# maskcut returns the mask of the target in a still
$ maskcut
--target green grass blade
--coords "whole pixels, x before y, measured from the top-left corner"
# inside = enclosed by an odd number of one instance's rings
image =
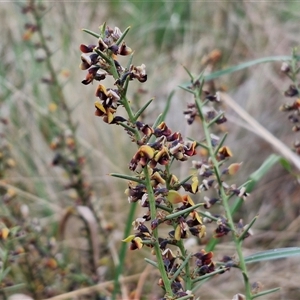
[[[251,192],[256,183],[260,181],[264,175],[268,172],[273,165],[281,161],[281,156],[275,155],[276,154],[271,154],[263,163],[260,168],[251,174],[249,179],[253,182],[247,187],[249,188],[248,192]]]
[[[162,114],[159,114],[152,127],[155,128],[163,121]]]
[[[179,85],[179,89],[180,88],[189,93],[195,94],[193,93],[195,92],[191,89],[187,87],[191,84],[189,83],[187,84]]]
[[[170,220],[172,219],[180,216],[190,212],[203,205],[203,203],[198,203],[191,207],[189,207],[183,210],[176,212],[172,214],[167,215],[165,218],[165,220]]]
[[[116,43],[118,45],[122,44],[121,43],[124,39],[128,33],[131,28],[130,26],[126,28],[124,32],[123,32],[121,36]]]
[[[263,291],[259,293],[252,296],[252,300],[253,299],[269,294],[279,291],[281,288],[279,287],[275,288],[269,290]]]
[[[191,80],[192,83],[194,80],[194,78],[190,71],[188,69],[188,67],[187,69],[184,65],[183,67],[185,71],[186,71],[189,76]]]
[[[153,100],[153,98],[151,99],[142,107],[137,111],[134,117],[135,120],[137,121],[139,117],[146,109],[152,102]]]
[[[255,186],[262,178],[273,166],[275,164],[281,161],[282,158],[280,156],[273,154],[271,154],[264,162],[259,169],[258,169],[250,175],[248,179],[249,183],[247,184],[246,191],[249,193],[253,190]],[[241,206],[244,201],[242,198],[237,198],[231,208],[231,213],[234,214]],[[218,239],[214,238],[212,238],[208,243],[206,246],[206,251],[213,251],[218,242]]]
[[[172,91],[169,96],[166,103],[164,110],[161,116],[161,119],[164,120],[165,120],[166,116],[169,111],[172,99],[175,92],[173,91]]]
[[[287,61],[292,60],[292,56],[270,56],[272,57],[267,57],[261,58],[243,63],[240,64],[229,68],[212,73],[208,75],[204,76],[204,80],[207,81],[218,78],[222,76],[236,72],[241,70],[246,69],[255,65],[265,63],[279,61]]]
[[[246,236],[251,228],[254,224],[258,217],[259,216],[255,216],[250,223],[245,229],[241,235],[240,234],[239,241],[243,241],[243,240]]]
[[[144,181],[137,178],[136,177],[124,174],[112,173],[108,174],[113,177],[119,178],[122,179],[136,182],[142,184],[144,183]]]
[[[286,169],[290,174],[292,171],[292,166],[290,162],[286,159],[285,158],[281,158],[280,161],[280,162],[284,169]]]
[[[266,57],[242,63],[238,65],[214,72],[210,74],[206,75],[202,77],[204,81],[209,81],[220,77],[226,75],[231,74],[235,72],[243,70],[256,65],[259,64],[271,62],[282,61],[289,61],[293,59],[293,57],[291,56],[269,56],[271,57]],[[190,91],[188,92],[192,92],[186,88],[191,84],[189,83],[185,83],[180,86],[180,88]],[[300,56],[296,56],[295,58],[299,61],[300,60]]]
[[[263,261],[270,260],[285,258],[296,256],[300,256],[300,247],[290,247],[286,248],[281,248],[269,250],[257,253],[254,254],[247,257],[245,257],[245,261],[247,264],[252,263]]]
[[[156,268],[158,268],[158,267],[157,263],[152,260],[148,259],[149,258],[144,258],[145,261]]]
[[[220,273],[224,273],[225,270],[226,272],[226,268],[220,268],[212,272],[196,278],[193,281],[193,283],[195,283],[209,278],[214,276],[215,275]],[[194,292],[196,290],[195,287],[191,290]]]
[[[84,28],[81,30],[97,38],[100,38],[100,35],[88,29],[84,29]]]
[[[246,190],[248,193],[252,192],[255,186],[266,174],[276,163],[280,162],[281,158],[280,156],[273,154],[271,154],[263,163],[260,167],[259,169],[258,169],[249,176],[249,182],[246,188]],[[241,198],[237,198],[234,204],[232,205],[231,212],[233,214],[240,208],[244,200]]]

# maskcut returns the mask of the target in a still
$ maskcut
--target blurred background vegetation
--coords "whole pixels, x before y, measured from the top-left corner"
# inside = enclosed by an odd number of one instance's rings
[[[11,268],[1,281],[1,294],[3,299],[15,293],[25,293],[36,299],[45,299],[70,291],[113,279],[129,207],[124,191],[127,184],[106,175],[111,172],[128,173],[128,165],[135,146],[128,143],[128,138],[119,127],[108,126],[94,116],[94,87],[81,85],[85,73],[79,70],[80,56],[79,45],[93,43],[93,39],[80,30],[86,28],[96,31],[103,22],[121,29],[132,26],[126,41],[135,52],[134,63],[138,65],[145,63],[149,79],[144,85],[133,83],[129,94],[137,108],[151,98],[155,99],[145,120],[151,122],[164,108],[168,96],[174,91],[171,108],[165,121],[173,131],[180,130],[186,136],[201,137],[196,125],[191,130],[182,113],[190,97],[176,86],[188,81],[184,66],[197,76],[213,49],[222,55],[209,71],[214,71],[265,56],[289,55],[294,47],[299,46],[300,3],[296,1],[212,1],[159,1],[50,1],[37,1],[45,42],[52,56],[41,45],[41,38],[37,32],[32,32],[32,24],[37,24],[32,12],[23,13],[27,2],[17,1],[0,3],[0,15],[2,22],[0,52],[0,116],[1,122],[0,225],[11,229],[12,238],[2,243],[2,262]],[[295,178],[278,164],[259,184],[236,217],[243,218],[245,223],[259,213],[259,217],[254,229],[254,236],[246,242],[245,255],[264,249],[299,245],[299,226],[300,190]],[[268,63],[222,77],[214,82],[215,88],[227,91],[233,99],[274,135],[290,147],[295,139],[286,115],[278,110],[285,101],[283,94],[291,82],[280,73],[280,63]],[[228,120],[223,130],[229,132],[228,143],[233,151],[235,161],[244,162],[237,184],[244,182],[274,150],[264,139],[260,137],[231,110],[224,106]],[[294,259],[250,266],[250,277],[269,288],[281,286],[281,291],[265,299],[298,299],[300,292],[298,279],[300,268]],[[156,284],[157,276],[142,258],[151,255],[144,249],[139,252],[127,253],[123,276],[141,274],[122,285],[122,295],[137,300],[137,285],[141,290],[139,299],[157,299],[159,294]],[[201,299],[230,299],[242,289],[242,282],[236,272],[232,271],[214,278],[200,289]],[[88,212],[77,209],[80,193],[88,193],[87,201],[96,217],[91,219]],[[231,253],[235,249],[226,239],[218,247],[216,253]],[[98,255],[93,263],[98,266],[95,270],[90,267],[90,247]],[[97,297],[103,299],[110,294],[112,284],[108,284]],[[59,155],[70,156],[70,161],[55,163]],[[56,76],[60,89],[52,82],[51,65]],[[93,293],[75,299],[96,299]],[[58,138],[63,138],[63,146],[55,147]],[[73,186],[79,176],[82,180],[79,186]],[[178,174],[188,172],[188,167],[184,170],[178,169]],[[97,233],[91,238],[87,238],[92,232]],[[204,244],[192,247],[204,248]],[[85,160],[79,165],[78,159]]]

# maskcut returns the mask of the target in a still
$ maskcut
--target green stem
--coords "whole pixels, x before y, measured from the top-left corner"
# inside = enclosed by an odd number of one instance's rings
[[[118,294],[120,290],[119,276],[123,273],[124,266],[124,263],[127,251],[127,243],[122,243],[120,248],[119,255],[119,260],[114,279],[114,291],[113,289],[112,299],[116,299],[117,292]],[[134,218],[137,205],[137,203],[131,203],[129,212],[123,236],[124,236],[125,239],[130,233],[132,228],[132,222]]]
[[[171,287],[171,283],[168,277],[165,269],[161,251],[158,240],[158,228],[155,228],[152,232],[154,239],[154,246],[155,254],[157,261],[158,268],[163,281],[165,290],[168,296],[172,298],[173,294]],[[150,209],[151,220],[155,220],[156,218],[156,207],[155,198],[153,190],[151,183],[150,175],[147,167],[145,167],[144,170],[145,179],[146,183],[146,187],[148,194],[148,198]]]
[[[239,260],[239,268],[241,269],[244,281],[246,297],[247,300],[251,300],[252,298],[251,292],[251,288],[248,277],[247,270],[244,258],[242,251],[242,242],[238,238],[235,232],[235,227],[230,208],[228,200],[230,198],[227,196],[223,186],[221,177],[221,173],[219,169],[219,163],[216,158],[215,151],[212,145],[212,143],[209,128],[209,123],[206,122],[202,109],[203,105],[200,98],[201,90],[197,90],[194,94],[195,96],[195,100],[199,115],[201,119],[208,149],[211,160],[214,167],[214,173],[217,179],[219,187],[219,191],[222,201],[223,206],[226,214],[227,222],[232,232],[232,235],[235,245]]]
[[[127,251],[127,243],[122,243],[120,248],[119,255],[119,263],[116,269],[114,280],[114,289],[112,295],[112,300],[116,299],[117,295],[120,291],[120,287],[119,278],[122,273],[123,273],[124,263]],[[135,215],[136,207],[137,207],[136,203],[131,203],[130,209],[125,228],[124,233],[124,239],[129,235],[132,228],[132,223],[134,219]],[[131,123],[134,123],[134,113],[133,113],[125,92],[121,93],[121,94],[121,100],[124,107]],[[113,59],[110,56],[110,63],[112,74],[115,80],[119,79],[119,75],[116,69]],[[132,132],[134,132],[136,140],[140,140],[140,135],[137,129],[132,128]]]
[[[158,241],[158,230],[156,227],[152,232],[154,239],[154,248],[155,254],[157,261],[157,265],[164,284],[164,287],[168,295],[169,296],[173,296],[172,288],[171,287],[171,283],[166,272],[161,252]],[[155,198],[153,190],[151,183],[150,175],[147,167],[145,167],[144,170],[147,191],[148,193],[148,198],[150,209],[151,220],[155,220],[156,218],[156,209]]]
[[[180,250],[181,254],[185,259],[185,267],[184,265],[185,271],[185,281],[184,279],[185,285],[185,289],[187,290],[191,290],[192,286],[192,282],[190,274],[189,260],[192,255],[191,254],[187,255],[186,250],[184,246],[184,244],[182,240],[178,241],[178,246]],[[174,277],[176,280],[175,276]]]

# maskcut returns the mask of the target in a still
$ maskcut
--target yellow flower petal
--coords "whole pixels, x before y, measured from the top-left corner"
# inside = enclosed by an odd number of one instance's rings
[[[228,168],[228,174],[233,175],[237,173],[240,168],[240,167],[242,163],[235,163],[231,164]]]
[[[139,148],[138,152],[141,156],[146,157],[149,159],[152,159],[154,156],[154,149],[147,145],[143,145]]]
[[[233,157],[231,156],[233,155],[231,151],[227,146],[224,146],[220,148],[218,152],[220,154],[225,158],[229,157]]]
[[[135,235],[129,235],[129,236],[122,240],[122,242],[126,242],[127,243],[132,241],[135,237]]]
[[[143,242],[141,238],[140,237],[136,237],[135,236],[134,241],[138,249],[141,249],[143,246]]]
[[[57,105],[55,103],[51,102],[48,106],[49,113],[50,112],[55,112],[57,109]]]
[[[179,203],[183,202],[183,198],[182,197],[178,192],[174,190],[170,190],[168,193],[167,198],[168,201],[173,204]]]
[[[193,176],[192,179],[192,183],[191,188],[192,186],[192,192],[195,193],[196,193],[197,189],[198,189],[198,185],[199,183],[198,178],[197,176]]]
[[[105,114],[106,114],[106,110],[102,104],[98,101],[97,100],[94,104],[96,108],[103,112]]]
[[[176,227],[174,236],[175,240],[179,241],[181,238],[181,229],[180,225],[176,225],[178,226]]]
[[[9,233],[10,232],[8,228],[5,227],[1,229],[0,233],[0,237],[4,240],[8,237]]]

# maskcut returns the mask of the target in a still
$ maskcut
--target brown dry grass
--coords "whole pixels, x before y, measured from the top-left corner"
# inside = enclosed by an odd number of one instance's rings
[[[196,74],[200,71],[200,62],[204,55],[217,48],[223,52],[222,62],[215,68],[221,68],[264,56],[289,54],[292,47],[299,45],[298,24],[300,11],[298,2],[285,3],[281,2],[234,2],[228,1],[211,3],[198,1],[189,1],[190,9],[189,22],[178,23],[170,2],[165,2],[161,9],[165,12],[165,24],[160,25],[159,8],[148,12],[140,10],[138,3],[128,1],[123,4],[119,2],[45,2],[47,9],[43,22],[47,33],[51,38],[50,45],[58,72],[66,69],[71,75],[66,79],[61,77],[70,107],[74,107],[73,117],[79,124],[78,133],[80,144],[88,159],[87,179],[94,185],[95,197],[104,219],[113,226],[109,241],[111,249],[118,249],[128,209],[127,200],[123,193],[125,184],[105,175],[111,172],[127,172],[128,161],[134,150],[134,146],[128,143],[120,128],[109,128],[93,115],[94,88],[82,86],[80,82],[85,74],[78,69],[79,57],[78,44],[89,43],[90,38],[79,29],[84,28],[95,30],[105,21],[110,25],[122,28],[132,24],[132,32],[128,37],[128,42],[135,51],[134,61],[138,64],[145,63],[148,70],[147,94],[142,102],[155,97],[153,112],[149,120],[163,109],[165,100],[172,89],[176,90],[167,122],[172,129],[179,130],[190,136],[199,137],[198,128],[191,129],[186,125],[182,112],[189,98],[185,93],[175,87],[186,80],[187,76],[183,69],[182,64]],[[58,170],[49,170],[52,155],[45,142],[35,119],[47,111],[45,105],[52,102],[39,80],[46,70],[32,59],[38,54],[27,48],[22,40],[23,25],[28,20],[21,14],[16,3],[0,3],[0,14],[2,19],[1,42],[2,85],[9,95],[1,94],[1,111],[12,121],[10,127],[10,140],[17,163],[17,169],[6,179],[10,184],[23,187],[27,194],[23,198],[37,217],[41,217],[45,199],[50,200],[49,208],[53,209],[53,217],[41,219],[48,226],[54,225],[61,217],[61,210],[71,203],[71,196],[60,190],[60,183],[64,181],[64,175]],[[280,166],[276,166],[259,185],[239,214],[247,222],[258,213],[260,217],[255,225],[255,235],[245,243],[245,254],[272,248],[299,245],[299,233],[300,189],[294,178]],[[274,136],[289,146],[294,138],[285,115],[277,110],[284,100],[282,94],[289,84],[287,79],[281,76],[279,63],[258,66],[217,80],[216,85],[226,87],[233,100],[237,103]],[[277,150],[250,124],[246,123],[227,106],[228,123],[225,128],[230,132],[228,141],[238,161],[243,161],[243,169],[239,177],[240,183],[251,173],[258,168],[268,155]],[[263,299],[298,299],[300,293],[298,279],[300,270],[297,258],[258,264],[249,267],[251,280],[262,282],[266,289],[281,286],[281,291]],[[233,270],[228,273],[214,278],[199,289],[200,299],[231,299],[235,293],[243,290],[242,281],[238,272]],[[144,270],[146,264],[142,258],[149,255],[145,250],[140,253],[129,253],[126,264],[126,274],[134,284],[129,285],[124,278],[124,287],[133,288],[138,281],[130,276]],[[152,270],[140,276],[145,276],[145,288],[140,299],[155,299],[157,291]],[[170,32],[165,32],[160,47],[154,42],[159,26],[168,26]],[[233,244],[224,242],[218,248],[217,255],[234,251]],[[177,31],[179,24],[184,30],[181,37]],[[77,231],[71,230],[68,235],[73,239]],[[43,186],[42,190],[37,189],[39,184]],[[67,299],[63,296],[52,299]]]

